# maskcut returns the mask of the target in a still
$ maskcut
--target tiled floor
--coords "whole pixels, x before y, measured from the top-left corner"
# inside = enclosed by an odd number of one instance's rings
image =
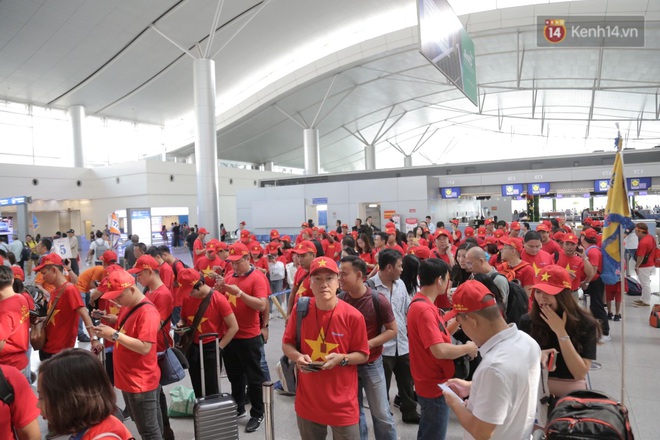
[[[658,367],[660,360],[660,329],[651,328],[648,324],[649,309],[632,307],[632,297],[627,297],[624,311],[625,323],[625,356],[622,355],[622,331],[623,323],[610,322],[612,341],[598,347],[598,362],[602,365],[601,369],[591,371],[590,377],[593,388],[605,392],[618,401],[621,395],[621,383],[622,359],[625,359],[625,403],[629,408],[632,427],[637,439],[644,440],[654,440],[659,438],[657,429],[658,423],[657,405],[660,400],[660,385]],[[274,400],[275,440],[291,440],[300,438],[296,425],[293,397],[276,394]],[[270,340],[266,346],[267,359],[273,380],[277,380],[275,367],[281,355],[281,340],[284,329],[284,320],[276,317],[270,321]],[[177,439],[189,440],[193,438],[193,427],[191,419],[172,419],[171,423]],[[416,439],[417,426],[402,423],[399,410],[393,407],[399,439]],[[243,431],[248,418],[239,419],[240,437],[248,439],[264,438],[265,422],[256,433],[247,434]],[[447,437],[448,440],[461,439],[463,430],[452,414]],[[655,292],[660,291],[659,281],[657,272],[652,279],[652,287]],[[177,256],[187,262],[191,255],[182,249]],[[222,382],[223,391],[230,392],[230,386],[225,377]],[[127,425],[137,438],[137,430],[132,422],[128,420]],[[38,357],[35,353],[32,358],[33,370],[38,367]],[[652,298],[652,303],[660,303],[660,298],[656,294]],[[190,387],[189,378],[185,378],[182,384]],[[396,391],[394,388],[390,393],[393,398]],[[79,344],[84,348],[90,344]],[[374,431],[370,429],[371,439]],[[166,391],[174,387],[168,386]],[[393,379],[393,388],[396,383]]]

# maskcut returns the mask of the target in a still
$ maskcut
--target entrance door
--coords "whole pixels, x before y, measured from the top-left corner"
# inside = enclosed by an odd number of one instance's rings
[[[381,211],[381,206],[379,202],[369,202],[365,203],[362,203],[359,209],[360,217],[366,225],[366,220],[370,215],[373,219],[373,224],[377,227],[382,230],[383,221]]]

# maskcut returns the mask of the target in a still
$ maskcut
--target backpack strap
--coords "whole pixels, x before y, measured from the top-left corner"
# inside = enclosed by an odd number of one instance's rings
[[[448,335],[448,333],[442,322],[442,320],[439,320],[438,323],[439,329],[444,333]],[[425,301],[421,298],[417,298],[413,300],[412,300],[409,306],[408,310],[409,310],[413,303],[418,302]]]
[[[4,402],[8,407],[13,403],[15,398],[14,393],[13,387],[9,383],[6,378],[1,368],[0,369],[0,401]]]
[[[308,314],[309,308],[310,297],[300,297],[297,302],[296,325],[296,348],[299,352],[301,349],[301,335],[302,319]]]
[[[374,310],[376,314],[378,327],[379,331],[383,326],[384,325],[382,317],[380,300],[379,297],[380,294],[378,290],[374,288],[373,288],[371,289],[370,289],[372,297],[373,304]]]

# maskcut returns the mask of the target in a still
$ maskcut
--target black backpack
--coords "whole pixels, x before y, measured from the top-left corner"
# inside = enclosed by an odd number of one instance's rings
[[[13,388],[6,379],[1,368],[0,371],[0,401],[4,403],[9,406],[14,402],[14,392]]]
[[[375,284],[372,279],[365,281],[365,285],[370,289],[372,297],[373,302],[373,306],[377,317],[378,328],[381,330],[384,324],[382,318],[379,297],[382,294],[375,288]],[[346,301],[346,297],[347,293],[345,291],[341,291],[338,295],[338,299]]]
[[[529,312],[529,298],[524,288],[516,281],[510,281],[503,275],[499,273],[495,273],[491,275],[491,280],[494,281],[495,277],[500,276],[504,277],[507,281],[509,285],[509,291],[506,308],[505,319],[507,323],[514,323],[518,326],[521,317]]]
[[[549,417],[549,421],[545,428],[546,440],[590,439],[611,440],[635,440],[628,417],[628,410],[622,405],[600,392],[589,390],[574,391],[559,399]]]

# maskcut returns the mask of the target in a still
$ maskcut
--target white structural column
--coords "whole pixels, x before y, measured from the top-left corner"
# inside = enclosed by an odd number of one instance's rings
[[[80,105],[74,105],[69,108],[69,115],[72,131],[74,166],[81,168],[84,166],[83,146],[83,136],[84,132],[83,127],[86,115],[84,106]]]
[[[365,170],[376,170],[376,148],[374,144],[366,144],[365,147]]]
[[[405,156],[404,157],[404,167],[406,168],[410,168],[413,166],[412,163],[412,157],[411,155],[407,155]]]
[[[319,173],[320,165],[319,142],[319,130],[315,128],[308,128],[303,130],[304,152],[304,161],[305,173],[309,175],[314,175]]]
[[[219,237],[218,168],[218,161],[215,122],[215,102],[216,98],[215,69],[215,61],[208,59],[195,59],[193,63],[194,81],[194,100],[196,120],[195,158],[197,177],[197,196],[198,226],[208,229],[212,237]]]

